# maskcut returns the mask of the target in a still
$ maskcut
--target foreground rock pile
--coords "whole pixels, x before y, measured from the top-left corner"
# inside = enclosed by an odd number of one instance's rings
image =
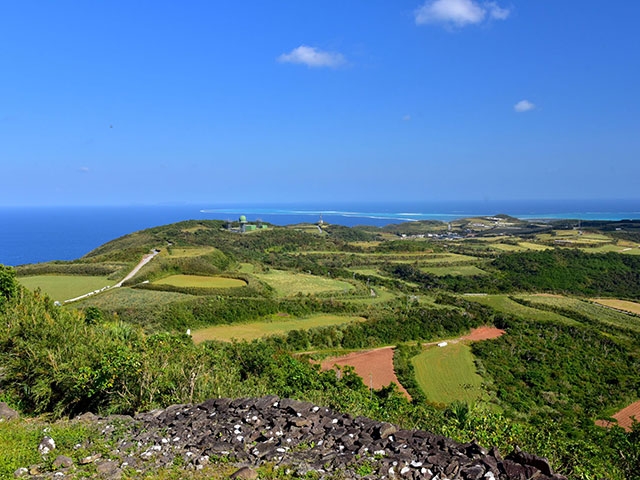
[[[565,479],[552,471],[546,459],[516,451],[503,460],[495,448],[489,451],[475,443],[458,444],[446,438],[418,430],[412,431],[399,429],[394,425],[338,413],[309,403],[269,396],[255,399],[213,399],[198,405],[181,405],[137,415],[127,438],[119,442],[110,459],[97,462],[106,477],[117,478],[127,469],[147,471],[178,464],[190,469],[201,469],[211,463],[224,459],[240,466],[255,468],[266,462],[276,463],[298,477],[314,470],[320,478],[396,478],[438,480],[450,479],[477,480]],[[246,468],[238,472],[238,478],[256,478],[254,469]],[[105,430],[106,434],[111,427],[107,424]]]

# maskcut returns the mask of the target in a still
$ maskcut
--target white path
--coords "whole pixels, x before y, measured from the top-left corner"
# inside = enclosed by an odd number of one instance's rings
[[[64,303],[69,303],[77,301],[88,297],[105,291],[111,288],[116,288],[121,287],[123,283],[130,279],[138,273],[142,267],[152,260],[160,251],[156,249],[151,253],[144,255],[140,262],[119,282],[112,287],[108,286],[102,288],[71,299],[65,300]]]

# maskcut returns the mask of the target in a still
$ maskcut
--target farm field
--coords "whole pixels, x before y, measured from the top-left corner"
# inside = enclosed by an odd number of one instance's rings
[[[164,305],[183,300],[195,298],[194,296],[186,294],[174,292],[168,292],[121,287],[108,290],[98,295],[73,303],[74,308],[85,308],[91,306],[95,306],[108,311],[121,308],[143,308],[152,305]]]
[[[49,295],[54,301],[63,301],[69,299],[112,285],[116,282],[105,276],[89,276],[67,275],[40,275],[36,276],[19,277],[20,283],[26,287],[32,290],[39,288],[45,293]]]
[[[385,347],[377,349],[350,353],[344,356],[327,358],[321,362],[321,369],[326,370],[333,369],[335,365],[342,366],[351,366],[362,379],[365,384],[370,388],[379,389],[394,382],[409,400],[411,397],[398,380],[393,367],[393,347]]]
[[[574,320],[563,316],[556,313],[533,308],[522,305],[510,299],[508,295],[466,295],[465,299],[483,304],[502,312],[512,314],[520,317],[526,319],[541,321],[558,322],[566,324],[579,324]]]
[[[214,247],[177,247],[173,246],[162,250],[161,255],[172,258],[178,258],[191,257],[205,255],[212,252],[216,250]],[[202,229],[203,227],[198,228]]]
[[[456,265],[458,266],[442,267],[425,267],[421,268],[422,271],[428,273],[439,276],[451,275],[456,276],[466,276],[485,275],[488,273],[483,270],[479,268],[474,265]]]
[[[461,254],[449,253],[444,254],[440,254],[424,255],[420,259],[421,263],[434,264],[440,264],[466,263],[475,262],[480,260],[476,257]]]
[[[463,343],[451,343],[444,347],[433,346],[429,347],[422,353],[412,359],[417,382],[429,401],[447,404],[457,401],[474,402],[482,397],[482,378],[477,374],[473,356],[470,347]]]
[[[616,326],[640,332],[640,320],[636,317],[617,311],[607,307],[609,302],[621,302],[620,300],[600,299],[607,303],[602,303],[603,306],[576,298],[560,296],[537,295],[518,295],[518,297],[530,302],[555,307],[571,310],[586,316],[595,322]],[[640,313],[640,304],[635,304],[632,302],[623,302],[632,306],[637,306]],[[624,308],[613,307],[622,310]],[[596,300],[599,304],[600,300]]]
[[[322,314],[318,314],[303,318],[282,318],[276,317],[272,319],[266,319],[262,321],[229,325],[217,325],[197,330],[193,333],[192,338],[195,343],[200,343],[204,341],[211,340],[231,341],[233,339],[249,341],[267,336],[286,333],[291,330],[308,329],[319,327],[337,325],[352,322],[365,320],[361,317],[354,317]]]
[[[599,304],[609,307],[621,310],[624,310],[634,314],[640,315],[640,303],[614,299],[609,299],[597,298],[592,300]]]
[[[548,249],[552,247],[531,242],[518,242],[517,244],[503,243],[493,243],[489,244],[492,248],[499,251],[516,252],[531,250],[539,251]]]
[[[588,248],[581,248],[581,250],[587,253],[607,253],[611,252],[624,254],[629,255],[640,255],[640,249],[636,246],[624,246],[618,245],[609,244],[601,246]]]
[[[633,423],[634,419],[639,420],[640,418],[640,401],[637,401],[615,413],[612,417],[615,420],[617,424],[628,432],[632,430]],[[612,423],[604,420],[597,420],[596,424],[603,427],[609,427]]]
[[[254,274],[256,277],[268,284],[275,289],[279,296],[285,297],[295,295],[299,293],[304,295],[309,294],[328,293],[333,292],[340,293],[344,291],[352,290],[354,287],[348,282],[310,275],[278,270],[271,270],[267,273]]]
[[[181,287],[210,288],[236,288],[246,286],[245,280],[224,277],[192,275],[173,275],[153,282],[154,284]]]

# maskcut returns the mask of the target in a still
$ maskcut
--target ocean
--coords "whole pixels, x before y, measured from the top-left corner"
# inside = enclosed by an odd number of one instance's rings
[[[80,257],[108,241],[138,230],[190,219],[209,219],[234,220],[245,214],[249,221],[261,220],[278,225],[318,221],[322,215],[323,222],[348,226],[363,225],[383,226],[392,223],[421,220],[437,220],[448,221],[463,217],[493,215],[502,213],[525,219],[542,218],[550,219],[567,218],[589,220],[640,219],[640,200],[583,201],[536,201],[500,202],[494,201],[468,202],[364,203],[276,205],[215,205],[100,207],[0,207],[0,264],[12,266],[56,260],[72,260]]]

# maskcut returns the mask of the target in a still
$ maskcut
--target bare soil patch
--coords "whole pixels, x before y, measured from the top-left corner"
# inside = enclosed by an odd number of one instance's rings
[[[348,365],[353,367],[355,371],[363,380],[366,385],[374,388],[379,389],[393,382],[397,384],[401,392],[409,399],[412,399],[410,395],[400,383],[393,368],[393,347],[383,347],[377,349],[357,352],[353,352],[344,356],[327,358],[321,362],[321,366],[322,370],[328,370],[334,368],[334,365],[343,366]],[[468,335],[452,340],[448,340],[449,343],[456,343],[459,341],[479,341],[497,338],[506,332],[495,327],[484,326],[472,330]],[[435,345],[441,341],[429,343],[424,345]]]
[[[367,386],[371,386],[375,389],[379,389],[392,383],[396,383],[403,394],[410,400],[410,395],[398,380],[393,367],[393,347],[385,347],[380,349],[358,352],[354,352],[344,356],[325,359],[321,363],[321,369],[326,370],[333,369],[335,365],[343,366],[348,365],[354,367],[355,371],[363,380]]]
[[[631,429],[633,422],[633,416],[640,422],[640,401],[637,401],[619,411],[612,416],[616,421],[618,425],[627,431],[631,431]],[[596,425],[603,427],[607,427],[611,426],[611,422],[603,420],[597,420]]]
[[[501,336],[505,333],[505,330],[499,329],[495,327],[483,326],[478,328],[474,329],[467,335],[459,338],[460,340],[479,341],[497,338]]]

